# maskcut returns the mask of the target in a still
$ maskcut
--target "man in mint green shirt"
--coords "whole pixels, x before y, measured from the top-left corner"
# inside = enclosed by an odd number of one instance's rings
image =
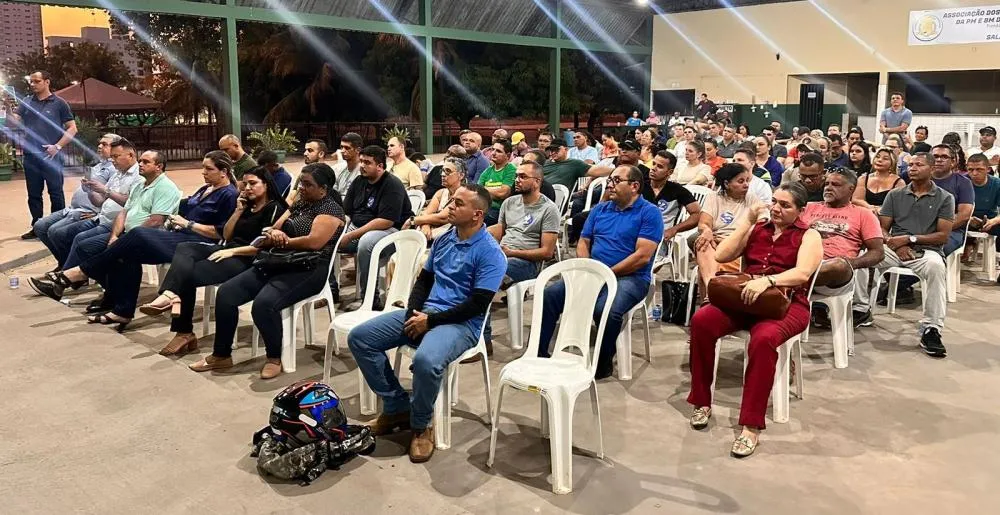
[[[157,151],[146,151],[139,158],[139,173],[143,179],[134,184],[124,207],[113,223],[109,245],[124,232],[139,226],[161,227],[169,216],[177,212],[182,193],[178,187],[165,175],[165,161]]]
[[[490,227],[498,222],[500,207],[504,200],[511,195],[516,173],[516,166],[510,162],[510,155],[512,151],[512,146],[509,140],[500,140],[492,144],[492,164],[479,176],[478,183],[487,189],[492,199],[492,203],[485,217],[485,226]]]

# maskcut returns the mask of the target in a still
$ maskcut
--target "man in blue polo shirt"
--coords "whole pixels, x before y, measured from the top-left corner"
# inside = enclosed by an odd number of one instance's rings
[[[385,435],[397,430],[412,429],[409,456],[412,462],[419,463],[429,460],[434,450],[433,429],[430,425],[442,378],[449,364],[477,344],[485,314],[506,273],[506,260],[498,243],[484,228],[484,219],[492,201],[489,193],[482,185],[470,184],[457,190],[448,207],[448,221],[454,227],[434,241],[431,252],[411,291],[406,310],[391,311],[356,327],[348,336],[348,344],[368,385],[383,401],[383,411],[371,427],[374,434]],[[385,351],[407,344],[417,348],[412,361],[413,385],[412,401],[392,371]]]
[[[32,227],[43,215],[42,191],[47,185],[50,201],[50,212],[55,213],[65,209],[63,185],[62,160],[58,155],[62,148],[70,143],[78,131],[69,105],[62,99],[51,93],[49,73],[37,70],[28,77],[33,95],[25,98],[10,118],[24,130],[22,145],[24,152],[23,164],[28,194],[28,204],[32,219]],[[22,235],[22,239],[31,239],[37,237],[32,229]]]
[[[601,379],[611,376],[613,371],[612,361],[616,352],[616,341],[624,320],[624,314],[647,296],[652,276],[652,259],[665,231],[662,216],[657,207],[643,198],[640,193],[643,186],[643,174],[636,166],[624,165],[616,168],[607,182],[609,201],[602,202],[590,211],[577,246],[577,257],[596,259],[610,267],[617,277],[618,290],[611,307],[603,338],[595,378]],[[539,356],[548,358],[550,341],[555,331],[556,322],[564,307],[566,291],[564,283],[559,281],[545,289]],[[599,295],[593,317],[598,321],[608,296],[605,290]]]

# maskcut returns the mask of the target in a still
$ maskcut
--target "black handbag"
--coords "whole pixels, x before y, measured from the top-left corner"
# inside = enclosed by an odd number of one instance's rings
[[[268,249],[259,251],[253,260],[253,266],[262,273],[269,276],[273,276],[287,273],[311,271],[317,266],[320,256],[320,251],[305,251],[286,249]]]
[[[697,285],[695,288],[694,296],[690,311],[688,311],[688,293],[690,286],[689,282],[671,281],[664,281],[661,283],[662,303],[662,310],[661,321],[665,323],[670,323],[678,325],[684,325],[685,321],[685,315],[693,314],[697,303]]]

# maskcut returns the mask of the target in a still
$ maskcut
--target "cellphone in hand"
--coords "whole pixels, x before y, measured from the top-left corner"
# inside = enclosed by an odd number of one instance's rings
[[[266,240],[268,238],[265,236],[259,236],[253,240],[250,244],[250,246],[257,248],[261,248]]]

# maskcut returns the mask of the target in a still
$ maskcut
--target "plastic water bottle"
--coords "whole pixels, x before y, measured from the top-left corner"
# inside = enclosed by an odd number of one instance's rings
[[[662,306],[659,304],[655,304],[652,309],[650,315],[650,319],[655,320],[659,320],[662,315]]]
[[[13,276],[9,277],[9,285],[10,289],[18,289],[19,287],[19,278],[16,276]]]

